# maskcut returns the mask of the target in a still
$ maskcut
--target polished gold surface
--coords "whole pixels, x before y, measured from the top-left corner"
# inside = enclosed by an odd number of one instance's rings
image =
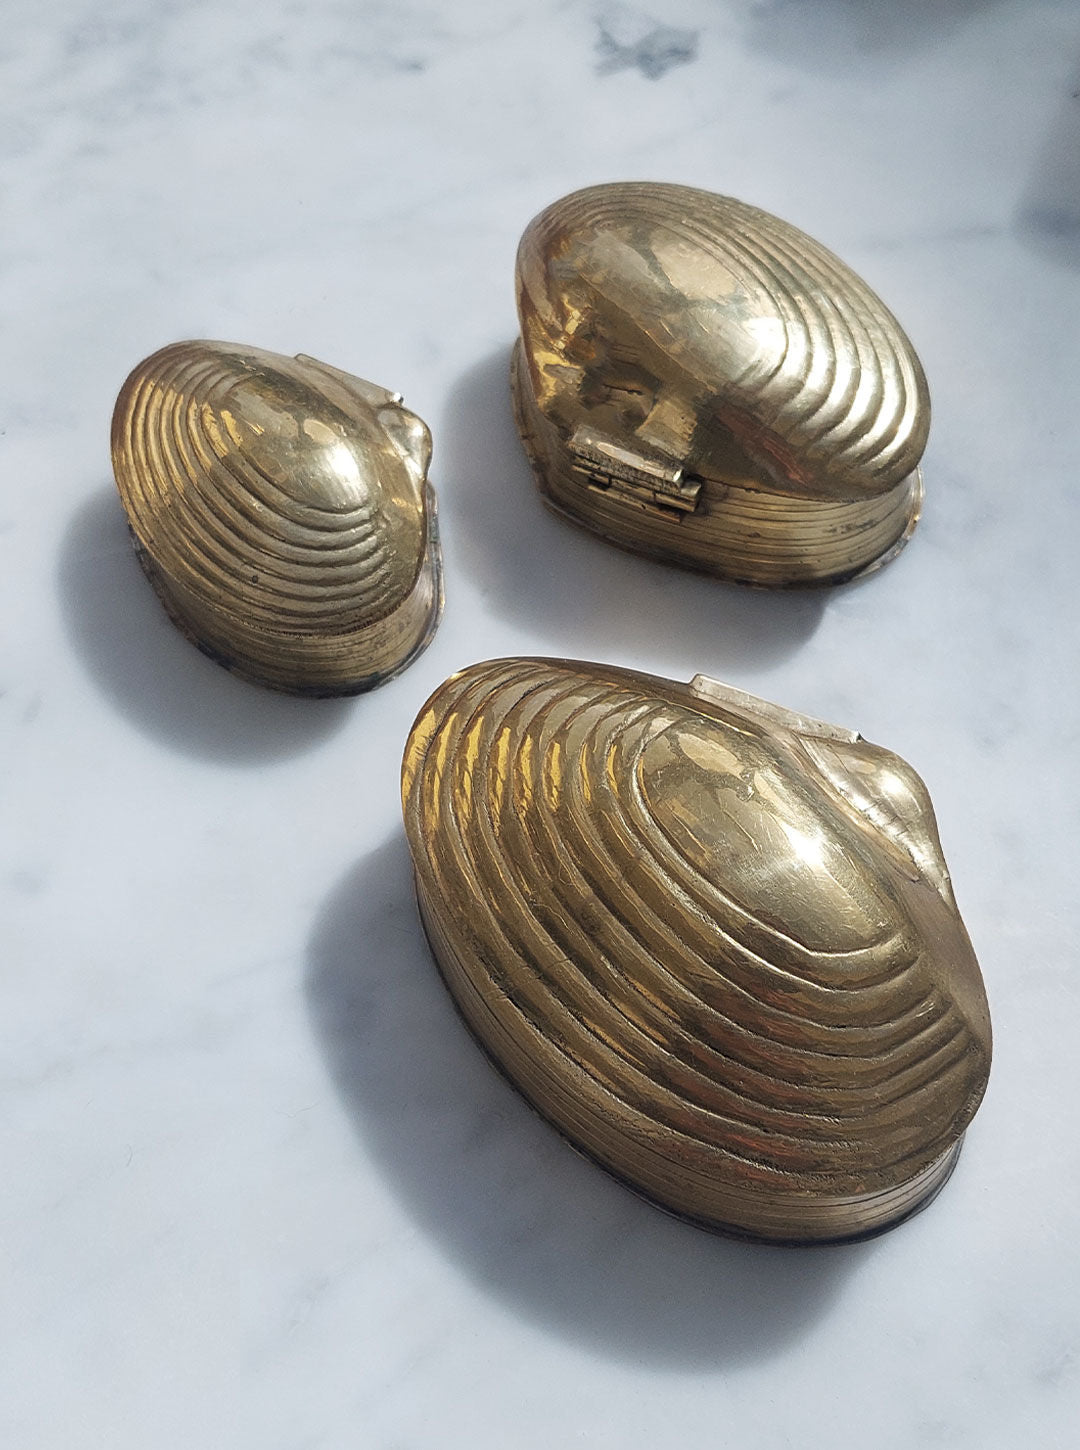
[[[990,1062],[990,1022],[979,969],[953,897],[926,788],[906,762],[854,734],[781,709],[699,676],[689,686],[608,666],[539,659],[508,659],[476,665],[449,679],[422,709],[409,737],[403,765],[403,805],[422,918],[446,983],[479,1042],[524,1095],[575,1144],[652,1201],[706,1226],[774,1241],[837,1240],[879,1232],[926,1204],[947,1178],[984,1090]]]
[[[866,284],[827,249],[785,221],[733,199],[673,184],[623,183],[591,187],[556,201],[529,224],[519,245],[516,280],[521,332],[511,371],[516,418],[542,490],[551,506],[624,548],[758,586],[839,582],[884,564],[903,546],[916,524],[923,494],[919,464],[929,430],[929,397],[923,370],[901,326]]]
[[[350,694],[372,687],[399,672],[425,647],[437,626],[442,600],[435,495],[426,478],[431,452],[429,429],[392,393],[317,361],[222,342],[192,341],[167,346],[138,365],[119,392],[112,425],[113,466],[140,561],[173,620],[206,654],[246,678],[282,691],[310,695]]]

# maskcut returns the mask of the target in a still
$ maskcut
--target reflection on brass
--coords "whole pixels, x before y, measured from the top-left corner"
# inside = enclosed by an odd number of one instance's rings
[[[393,393],[305,356],[288,357],[245,346],[195,340],[167,346],[138,365],[119,392],[112,425],[113,466],[140,560],[172,620],[203,651],[238,674],[274,689],[305,695],[340,695],[363,691],[398,673],[425,647],[437,626],[442,600],[435,495],[426,478],[432,445],[427,427]]]
[[[896,554],[915,528],[923,495],[919,464],[929,430],[929,396],[922,368],[901,326],[871,290],[831,252],[793,226],[739,201],[676,185],[624,183],[591,187],[557,201],[532,220],[519,245],[516,280],[521,332],[511,372],[517,423],[545,498],[554,508],[624,548],[757,586],[838,582],[878,567]]]
[[[979,969],[954,900],[926,788],[907,763],[856,734],[795,714],[700,676],[687,685],[607,666],[541,659],[510,659],[474,665],[444,683],[419,713],[404,753],[403,804],[422,918],[446,983],[479,1042],[523,1094],[577,1146],[652,1201],[705,1226],[774,1241],[828,1241],[880,1232],[923,1206],[946,1181],[984,1090],[990,1062],[990,1023]]]

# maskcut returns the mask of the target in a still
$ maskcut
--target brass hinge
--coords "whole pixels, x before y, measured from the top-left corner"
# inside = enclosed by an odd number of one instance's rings
[[[629,506],[654,509],[679,515],[693,512],[698,504],[702,483],[700,479],[686,479],[681,465],[675,465],[660,456],[650,456],[627,448],[605,435],[585,426],[579,426],[571,437],[569,445],[575,470],[583,476],[589,487],[616,497]]]

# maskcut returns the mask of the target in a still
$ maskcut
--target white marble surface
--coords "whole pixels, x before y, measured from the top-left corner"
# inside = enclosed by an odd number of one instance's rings
[[[1080,1421],[1080,1275],[1077,1260],[1077,617],[1080,277],[1080,6],[1056,0],[674,0],[644,11],[610,2],[6,0],[0,37],[0,389],[2,665],[2,1332],[0,1421],[11,1449],[278,1450],[699,1446],[1074,1447]],[[446,673],[476,658],[519,651],[588,656],[684,677],[699,669],[865,733],[905,754],[931,784],[960,901],[984,966],[998,1038],[992,1085],[952,1184],[931,1210],[886,1238],[855,1248],[784,1252],[724,1242],[664,1218],[582,1161],[523,1107],[467,1040],[431,967],[415,918],[395,791],[399,751],[415,710]],[[754,595],[621,556],[542,511],[508,419],[503,371],[514,325],[511,273],[516,236],[536,209],[576,185],[629,176],[686,181],[758,201],[821,237],[864,273],[903,318],[925,361],[935,400],[925,519],[902,559],[863,586],[815,595]],[[106,433],[114,394],[131,364],[165,341],[194,335],[308,352],[400,390],[433,427],[447,562],[447,616],[429,653],[391,686],[349,703],[296,703],[235,682],[170,628],[130,555],[110,481]]]

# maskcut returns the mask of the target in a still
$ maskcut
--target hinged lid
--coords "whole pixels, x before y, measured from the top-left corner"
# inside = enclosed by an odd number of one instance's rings
[[[701,479],[687,479],[681,466],[658,455],[651,456],[628,448],[596,430],[583,425],[575,430],[569,444],[575,470],[584,477],[590,487],[613,493],[631,506],[672,510],[680,514],[693,512],[697,506],[702,486]]]

